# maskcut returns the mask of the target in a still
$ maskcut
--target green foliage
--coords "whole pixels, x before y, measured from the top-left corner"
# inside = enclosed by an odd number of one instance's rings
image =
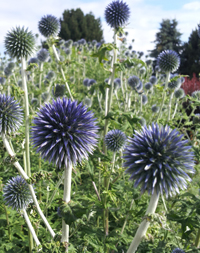
[[[103,37],[103,31],[101,27],[101,23],[100,18],[96,19],[92,13],[91,11],[89,14],[84,15],[84,14],[80,8],[75,9],[77,10],[72,9],[70,10],[66,10],[63,12],[63,16],[61,20],[60,19],[61,25],[61,30],[59,36],[63,39],[67,40],[72,39],[74,42],[83,38],[87,41],[91,41],[95,39],[95,40],[100,41]]]

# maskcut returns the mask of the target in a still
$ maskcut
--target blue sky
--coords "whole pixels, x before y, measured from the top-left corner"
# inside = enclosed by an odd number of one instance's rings
[[[178,30],[183,34],[181,38],[183,41],[187,41],[189,36],[194,29],[196,29],[197,25],[200,21],[200,1],[190,0],[126,0],[125,2],[129,5],[131,12],[129,23],[126,29],[129,33],[128,40],[129,44],[134,38],[133,48],[134,50],[147,52],[147,50],[152,50],[155,45],[151,42],[155,40],[155,34],[159,29],[162,19],[177,19],[178,23]],[[113,33],[111,28],[106,23],[104,17],[104,11],[106,7],[111,1],[107,0],[95,1],[97,0],[75,0],[71,1],[67,0],[36,0],[32,1],[28,0],[7,0],[5,1],[1,1],[0,16],[0,51],[2,54],[5,50],[3,41],[6,34],[12,27],[19,26],[23,26],[27,27],[35,33],[39,33],[37,28],[38,22],[43,15],[51,14],[59,18],[61,17],[64,10],[75,8],[81,8],[85,14],[92,11],[96,18],[100,17],[102,22],[102,26],[104,30],[104,37],[107,42],[111,42]]]

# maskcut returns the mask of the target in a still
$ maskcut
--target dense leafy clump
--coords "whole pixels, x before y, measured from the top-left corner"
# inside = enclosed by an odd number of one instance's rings
[[[187,181],[191,181],[191,180],[187,173],[194,173],[194,154],[190,150],[192,146],[187,146],[188,140],[181,140],[183,136],[175,129],[173,130],[168,126],[161,126],[153,123],[152,126],[142,128],[140,132],[135,131],[134,137],[129,139],[129,144],[125,147],[124,156],[125,162],[123,167],[127,167],[126,172],[131,175],[130,179],[135,181],[134,187],[137,187],[141,183],[141,192],[143,193],[147,191],[152,194],[155,191],[162,194],[165,192],[166,196],[179,193],[179,188],[186,189],[187,185]]]

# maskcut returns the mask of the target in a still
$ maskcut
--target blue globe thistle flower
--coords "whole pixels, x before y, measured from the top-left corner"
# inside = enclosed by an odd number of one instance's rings
[[[64,95],[66,91],[66,86],[65,85],[61,85],[57,84],[53,87],[52,88],[52,92],[53,96],[57,98],[57,97],[61,97],[64,96]]]
[[[129,139],[129,142],[124,151],[124,157],[125,161],[124,166],[128,169],[125,171],[131,175],[130,179],[135,181],[134,188],[141,184],[141,193],[147,192],[153,194],[155,190],[158,194],[160,191],[162,195],[165,191],[166,196],[174,194],[177,192],[179,193],[179,188],[183,189],[187,189],[187,181],[191,181],[191,179],[187,173],[194,173],[194,154],[190,150],[192,146],[187,146],[188,140],[182,140],[183,135],[182,135],[175,129],[173,130],[168,126],[163,127],[153,123],[152,126],[142,128],[140,132],[135,131],[134,137]]]
[[[112,151],[113,152],[117,152],[121,150],[124,146],[126,142],[127,137],[126,136],[121,130],[120,130],[114,129],[116,130],[112,130],[107,133],[104,140],[106,145],[107,149]]]
[[[55,16],[51,15],[45,15],[47,16],[43,16],[39,22],[38,25],[39,32],[45,37],[49,37],[51,36],[55,37],[59,34],[61,26],[59,21]]]
[[[102,44],[99,42],[96,44],[96,47],[97,49],[101,47]]]
[[[126,24],[130,16],[130,10],[128,5],[122,1],[118,0],[112,2],[106,7],[105,12],[105,17],[107,24],[111,26],[111,27],[116,29],[117,28],[122,26]]]
[[[88,108],[92,106],[92,100],[90,98],[86,97],[83,102],[84,105]]]
[[[13,62],[9,62],[7,66],[7,68],[11,69],[12,71],[15,67],[15,63]]]
[[[73,45],[76,49],[78,46],[78,42],[73,42]]]
[[[179,248],[175,248],[172,252],[173,253],[185,253],[185,251],[183,251],[183,250]]]
[[[32,63],[34,63],[38,65],[39,62],[37,58],[33,57],[34,58],[30,58],[28,62],[28,66],[29,65]]]
[[[128,79],[128,83],[131,88],[134,89],[140,84],[140,79],[136,76],[132,75],[134,76],[129,77]]]
[[[136,86],[136,90],[137,92],[141,92],[143,89],[143,84],[140,80],[140,82],[138,86]]]
[[[22,115],[22,110],[18,103],[14,99],[13,97],[7,96],[4,94],[0,94],[0,133],[6,133],[10,134],[10,133],[15,131],[18,130],[18,129],[22,123],[23,118]]]
[[[159,72],[160,70],[160,68],[157,64],[155,67],[155,72]]]
[[[39,102],[37,98],[33,98],[31,101],[31,105],[35,107],[39,105]]]
[[[70,48],[68,48],[64,50],[66,54],[66,55],[70,55],[72,53]]]
[[[9,31],[5,37],[5,42],[4,40],[6,50],[12,58],[17,57],[15,58],[20,58],[22,57],[26,59],[32,54],[35,48],[35,40],[34,36],[31,31],[28,31],[28,27],[26,30],[24,27],[20,28],[21,27],[15,27],[17,28],[13,28],[10,32]]]
[[[131,52],[127,51],[124,53],[127,58],[130,54],[130,53]]]
[[[5,84],[6,80],[4,77],[0,77],[0,84],[3,84],[1,85]]]
[[[20,177],[22,176],[19,176],[15,177],[11,178],[13,179],[8,180],[7,184],[4,186],[3,191],[3,197],[6,204],[7,205],[18,211],[22,209],[26,209],[29,204],[33,202],[31,194],[27,183],[24,178]]]
[[[152,60],[148,59],[147,61],[146,59],[146,64],[147,66],[151,66],[152,64]]]
[[[139,122],[141,126],[145,126],[146,125],[146,121],[143,117],[141,118],[140,118]]]
[[[114,81],[114,89],[117,89],[121,87],[121,79],[119,78],[115,78]]]
[[[139,71],[141,75],[145,74],[146,70],[145,67],[143,67],[139,69]]]
[[[185,92],[182,88],[178,88],[180,89],[175,90],[174,94],[175,98],[179,99],[184,97],[185,96]]]
[[[142,94],[142,104],[145,105],[147,104],[148,100],[147,96],[144,94]]]
[[[149,90],[153,88],[153,86],[151,82],[149,82],[145,84],[144,87],[146,90]]]
[[[129,45],[128,48],[130,50],[132,50],[132,45]]]
[[[7,67],[4,69],[4,73],[6,76],[7,77],[11,76],[13,72],[11,71],[13,70]]]
[[[77,160],[79,163],[84,158],[88,159],[88,153],[92,153],[97,143],[97,134],[98,128],[96,124],[95,118],[93,118],[93,113],[90,111],[87,112],[87,108],[81,104],[77,104],[77,100],[72,102],[70,99],[65,98],[61,99],[59,98],[55,101],[54,99],[52,104],[49,103],[42,107],[33,121],[33,123],[36,125],[32,127],[32,136],[34,147],[37,147],[37,152],[41,153],[42,158],[51,162],[60,168],[65,165],[66,166],[68,162],[76,164]]]
[[[89,78],[85,78],[83,81],[83,85],[87,87],[91,86],[89,84],[90,79]]]
[[[154,104],[155,105],[152,105],[151,109],[153,113],[158,113],[160,108],[161,107],[159,107]]]
[[[94,79],[90,79],[88,85],[91,86],[96,83],[96,80]]]
[[[191,94],[193,98],[200,100],[200,90],[195,90],[197,91],[192,92],[192,94]]]
[[[55,79],[56,75],[54,71],[49,71],[47,74],[46,79],[50,80],[50,81],[54,79]]]
[[[149,80],[149,82],[153,84],[154,86],[157,82],[157,80],[156,76],[151,76]]]
[[[157,63],[161,71],[166,72],[174,72],[179,68],[180,62],[180,58],[178,54],[175,51],[171,50],[165,50],[159,54],[157,59]]]
[[[92,44],[94,47],[97,43],[97,41],[96,40],[92,40]]]
[[[181,86],[182,85],[181,80],[179,77],[177,80],[172,81],[168,83],[168,88],[171,89],[179,89]]]
[[[46,62],[48,60],[49,56],[49,51],[47,49],[44,48],[40,49],[41,50],[37,53],[37,57],[40,62]]]

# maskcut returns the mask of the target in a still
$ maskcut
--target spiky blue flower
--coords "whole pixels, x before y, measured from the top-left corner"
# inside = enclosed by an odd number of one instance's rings
[[[148,100],[147,96],[144,94],[142,94],[142,104],[145,105],[147,104]]]
[[[121,130],[120,130],[114,129],[116,130],[112,130],[107,133],[104,140],[106,145],[107,149],[112,151],[113,152],[117,152],[121,150],[124,146],[126,142],[127,137],[126,136]]]
[[[6,80],[4,77],[0,77],[0,84],[3,84],[1,85],[5,84]]]
[[[8,180],[7,184],[4,186],[3,191],[3,197],[6,204],[7,205],[18,211],[22,209],[26,209],[29,204],[29,203],[33,202],[31,194],[27,183],[24,178],[20,177],[22,176],[18,176],[16,177],[11,178],[13,179]]]
[[[154,86],[157,82],[157,80],[156,76],[151,76],[149,80],[149,82],[153,84]]]
[[[130,16],[130,10],[128,5],[122,1],[118,0],[112,2],[106,7],[105,12],[105,18],[108,25],[115,29],[122,26],[126,24]]]
[[[157,113],[158,112],[160,108],[156,105],[154,105],[156,104],[152,105],[151,109],[153,113]]]
[[[28,62],[29,66],[31,63],[34,63],[38,65],[39,61],[38,62],[38,58],[34,57],[32,58],[30,58]]]
[[[128,84],[132,87],[130,88],[135,89],[140,83],[140,79],[136,76],[132,75],[134,76],[130,76],[128,79]]]
[[[74,164],[78,161],[79,163],[84,158],[88,159],[88,154],[92,152],[97,143],[97,134],[98,128],[96,125],[96,120],[93,116],[93,114],[91,111],[87,111],[87,108],[81,104],[77,104],[77,101],[71,101],[70,99],[64,98],[62,99],[58,98],[57,101],[53,100],[52,104],[50,103],[46,104],[42,107],[38,113],[38,116],[34,118],[33,123],[36,125],[32,127],[32,137],[34,146],[44,159],[54,164],[60,168],[65,165],[69,162]]]
[[[40,49],[41,50],[37,53],[37,57],[40,62],[46,62],[48,60],[49,56],[49,51],[47,49],[44,48]]]
[[[96,80],[94,79],[90,79],[88,85],[91,86],[96,83]]]
[[[65,85],[61,85],[57,84],[53,87],[52,88],[52,92],[53,96],[57,98],[57,97],[61,97],[64,96],[64,95],[66,91],[66,86]]]
[[[175,98],[179,99],[184,97],[185,96],[185,92],[182,88],[178,88],[180,89],[175,90],[174,94]]]
[[[15,63],[13,62],[9,62],[7,66],[7,68],[11,69],[12,71],[15,67]]]
[[[119,78],[115,78],[114,81],[114,89],[117,89],[121,87],[121,79]]]
[[[15,131],[18,130],[18,129],[22,123],[23,118],[22,115],[22,110],[18,103],[14,99],[13,97],[7,96],[4,94],[0,94],[0,133],[6,133],[10,134],[10,133]]]
[[[89,78],[85,78],[83,81],[83,85],[87,87],[91,86],[89,84],[90,79]]]
[[[11,76],[13,72],[12,69],[11,69],[7,67],[4,69],[4,72],[6,76],[7,77]]]
[[[197,91],[192,92],[192,94],[191,94],[193,98],[200,100],[200,90],[195,90]]]
[[[183,250],[179,248],[175,248],[172,252],[173,253],[185,253],[185,251],[183,251]]]
[[[171,50],[167,50],[163,51],[159,54],[157,59],[157,63],[161,71],[166,72],[174,72],[179,68],[180,62],[180,58],[178,54],[175,51]]]
[[[191,146],[187,146],[189,140],[182,140],[183,136],[176,129],[172,130],[169,126],[161,126],[153,123],[152,126],[142,128],[141,132],[135,131],[134,138],[129,138],[129,142],[124,151],[124,158],[125,160],[124,167],[127,167],[126,172],[131,175],[130,179],[135,181],[134,188],[141,184],[141,192],[149,191],[147,192],[152,195],[155,191],[162,194],[165,192],[166,196],[174,194],[177,192],[179,193],[179,188],[183,189],[187,189],[187,181],[191,181],[191,179],[187,173],[194,173],[194,155],[191,150],[190,152]]]
[[[146,90],[149,90],[153,88],[153,86],[151,82],[149,82],[145,84],[144,87]]]
[[[20,28],[21,27],[15,27],[17,28],[13,28],[10,32],[7,33],[5,37],[5,42],[4,40],[6,50],[12,58],[17,57],[15,58],[20,58],[22,57],[26,59],[32,54],[35,48],[35,39],[33,33],[30,31],[28,31],[28,27],[26,30],[24,27]]]
[[[61,26],[59,21],[55,16],[51,15],[45,15],[47,16],[43,16],[39,22],[38,25],[39,32],[45,37],[49,37],[51,36],[55,37],[59,34]]]

